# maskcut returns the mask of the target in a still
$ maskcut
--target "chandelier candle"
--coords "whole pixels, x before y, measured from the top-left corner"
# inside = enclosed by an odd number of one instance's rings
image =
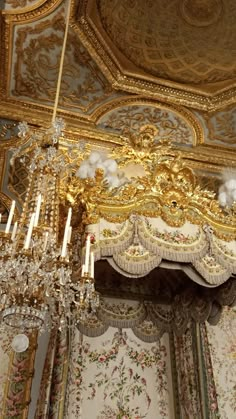
[[[70,230],[70,224],[71,220],[72,210],[73,209],[69,208],[68,213],[65,229],[62,248],[61,255],[61,257],[64,258],[66,257],[66,253],[68,241],[69,232]]]
[[[84,277],[85,273],[85,266],[83,263],[82,268],[81,277]]]
[[[94,252],[91,252],[90,259],[90,274],[91,278],[94,278]]]
[[[85,259],[85,273],[88,273],[89,271],[89,264],[90,248],[90,235],[88,235],[86,241]]]
[[[40,194],[39,193],[37,200],[35,215],[34,222],[34,227],[37,227],[38,225],[39,216],[40,212],[41,203],[42,199],[42,195]]]
[[[71,226],[69,227],[68,236],[67,243],[70,244],[71,240],[72,231],[72,227]]]
[[[17,221],[16,221],[13,228],[11,238],[12,241],[14,241],[16,235],[17,229],[18,224]]]
[[[12,222],[13,217],[15,208],[15,200],[12,201],[12,202],[10,211],[8,219],[6,226],[5,233],[9,233],[11,224]]]
[[[27,250],[29,249],[31,238],[33,230],[35,215],[35,214],[34,212],[31,216],[31,217],[28,230],[24,246],[24,249]]]

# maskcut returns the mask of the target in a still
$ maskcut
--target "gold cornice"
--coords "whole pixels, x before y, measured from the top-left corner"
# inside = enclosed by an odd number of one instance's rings
[[[107,77],[114,89],[121,90],[168,102],[207,111],[217,110],[236,102],[236,91],[235,82],[233,87],[221,89],[222,90],[215,94],[200,91],[193,87],[179,84],[165,80],[153,82],[153,77],[142,77],[130,75],[121,68],[121,63],[118,63],[116,58],[107,45],[104,47],[104,41],[101,41],[101,37],[96,29],[88,12],[89,4],[88,0],[82,0],[79,4],[78,10],[75,7],[75,1],[73,0],[74,9],[72,14],[73,18],[72,27],[78,33],[83,44],[94,58],[106,77]]]
[[[77,9],[76,1],[72,0],[72,20],[70,25],[79,36],[81,41],[85,47],[90,53],[94,57],[96,57],[96,61],[99,66],[104,74],[111,83],[112,85],[116,80],[120,73],[117,67],[110,58],[105,55],[103,49],[101,49],[101,46],[97,39],[91,33],[91,28],[88,24],[84,16],[85,11],[86,9],[87,1],[80,1]],[[104,64],[106,58],[107,62],[109,59],[109,66],[105,65]],[[93,37],[93,43],[92,45],[89,38]],[[86,30],[88,30],[88,36],[85,36]],[[80,15],[77,23],[77,15]],[[97,53],[97,49],[99,49],[99,53]]]
[[[207,145],[201,144],[195,147],[188,148],[179,146],[177,148],[181,149],[184,158],[197,168],[214,172],[221,172],[222,167],[236,167],[236,155],[235,150],[213,145]],[[72,144],[83,140],[96,145],[104,146],[109,148],[123,145],[124,141],[119,134],[111,133],[98,128],[92,122],[81,121],[78,117],[73,118],[69,117],[64,119],[66,120],[65,138],[62,142],[66,144],[68,142]],[[47,111],[36,113],[29,110],[23,113],[19,108],[15,108],[16,114],[10,106],[8,110],[4,107],[5,112],[1,112],[1,104],[0,106],[0,114],[2,117],[21,121],[23,119],[27,120],[28,123],[38,126],[46,127],[49,125],[51,118]],[[9,148],[20,145],[20,139],[16,136],[14,139],[2,141],[0,147],[0,155],[3,155]],[[64,114],[59,113],[59,116],[64,116]]]
[[[183,155],[186,160],[193,161],[197,164],[199,164],[199,169],[203,164],[206,165],[205,169],[209,169],[215,171],[221,171],[223,166],[230,167],[236,167],[236,155],[235,150],[226,150],[219,147],[219,148],[212,147],[207,145],[203,145],[189,150],[181,149]]]
[[[38,105],[34,103],[27,102],[23,102],[12,99],[1,100],[0,107],[0,116],[3,118],[12,119],[21,121],[23,119],[27,120],[28,123],[38,125],[45,127],[49,126],[52,116],[53,111],[53,107],[51,106]],[[68,124],[72,124],[72,126],[77,126],[78,123],[86,125],[90,123],[90,125],[92,124],[91,117],[86,115],[82,116],[81,114],[73,113],[74,112],[59,109],[57,113],[58,116],[63,117]]]

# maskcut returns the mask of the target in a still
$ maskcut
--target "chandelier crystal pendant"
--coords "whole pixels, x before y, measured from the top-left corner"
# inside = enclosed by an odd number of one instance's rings
[[[59,192],[60,178],[66,166],[65,155],[58,147],[59,139],[63,134],[64,123],[62,119],[56,117],[69,24],[70,6],[71,2],[69,1],[57,86],[56,97],[54,107],[51,127],[43,131],[31,133],[27,124],[23,121],[19,125],[19,137],[26,137],[29,148],[28,160],[26,158],[25,151],[21,148],[13,150],[12,163],[16,157],[20,157],[22,162],[29,162],[29,173],[28,186],[21,215],[19,222],[13,223],[16,202],[12,202],[6,227],[4,232],[0,232],[0,319],[2,323],[24,332],[34,330],[43,331],[48,328],[56,326],[60,328],[70,326],[84,319],[96,310],[99,305],[99,294],[95,291],[94,274],[94,257],[90,249],[90,235],[86,241],[85,263],[81,268],[81,276],[75,280],[72,275],[73,266],[71,238],[72,234],[71,219],[73,210],[69,207],[62,243],[59,242],[61,221],[59,214]]]
[[[11,230],[15,206],[15,200],[12,204],[5,230],[0,239],[0,299],[1,320],[8,325],[23,330],[43,329],[57,325],[68,325],[85,318],[99,306],[99,297],[94,286],[94,257],[90,250],[90,236],[87,236],[85,258],[85,263],[82,268],[81,276],[77,282],[72,281],[72,263],[71,240],[72,230],[71,223],[72,209],[69,207],[63,238],[61,246],[58,241],[60,221],[59,216],[59,189],[60,175],[66,165],[64,156],[56,146],[63,126],[61,120],[55,120],[54,129],[50,129],[50,136],[43,137],[42,145],[35,147],[30,165],[29,183],[19,225],[15,224]],[[27,124],[21,125],[20,137],[26,135],[28,129]],[[20,154],[18,150],[13,158]]]

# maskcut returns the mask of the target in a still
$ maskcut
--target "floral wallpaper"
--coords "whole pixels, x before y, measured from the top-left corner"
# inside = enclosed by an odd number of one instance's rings
[[[76,332],[73,343],[73,351],[67,398],[66,418],[115,419],[153,419],[174,418],[173,395],[171,380],[169,349],[169,342],[167,333],[158,343],[145,343],[137,339],[130,329],[123,330],[110,327],[104,335],[96,339],[83,336]]]
[[[236,417],[236,340],[236,311],[231,308],[226,308],[223,313],[220,321],[216,326],[212,326],[207,323],[206,325],[213,369],[213,374],[215,382],[220,419],[230,419]]]
[[[232,308],[224,310],[222,319],[216,327],[203,323],[189,322],[186,332],[178,335],[170,331],[154,341],[143,341],[129,328],[109,327],[99,335],[85,336],[77,329],[71,330],[69,336],[59,332],[54,342],[55,350],[49,345],[48,355],[50,359],[49,376],[47,380],[42,380],[42,388],[47,394],[40,393],[39,400],[41,407],[37,412],[35,419],[52,418],[77,419],[230,419],[236,417],[236,386],[235,382],[236,364],[236,347],[235,343],[236,329],[236,315]],[[123,318],[123,307],[119,305],[120,312]],[[67,350],[70,346],[70,356]]]

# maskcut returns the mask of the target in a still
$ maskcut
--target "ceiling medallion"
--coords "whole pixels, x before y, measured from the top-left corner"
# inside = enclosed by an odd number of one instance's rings
[[[220,18],[223,9],[221,0],[183,0],[181,4],[181,11],[182,15],[186,22],[190,24],[195,26],[202,27],[208,26],[216,22]]]

